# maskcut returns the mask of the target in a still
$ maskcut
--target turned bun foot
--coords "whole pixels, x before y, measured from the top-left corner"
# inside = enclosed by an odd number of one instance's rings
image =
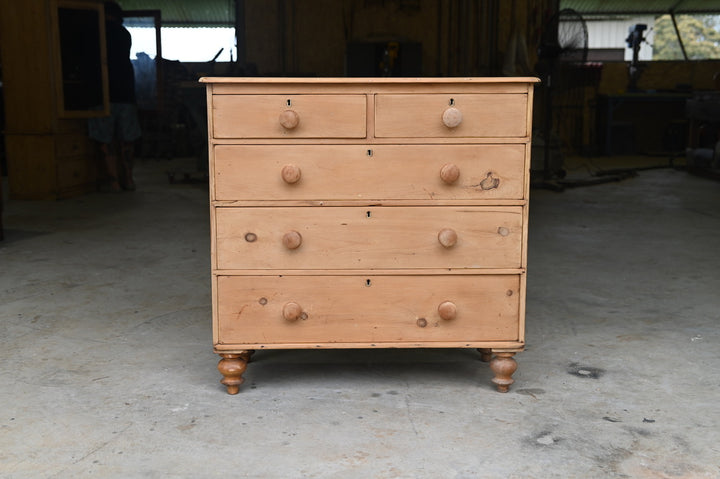
[[[247,362],[245,363],[250,363],[255,352],[255,350],[247,350],[239,353],[240,358],[245,360]]]
[[[492,350],[488,348],[479,348],[478,351],[480,353],[481,357],[480,356],[481,361],[486,362],[490,362],[492,358]]]
[[[513,352],[496,352],[494,357],[490,362],[490,368],[496,374],[492,381],[497,387],[498,392],[507,393],[510,385],[514,383],[514,381],[511,376],[517,369],[517,364],[513,357],[516,354]]]
[[[224,353],[219,355],[223,358],[218,363],[218,369],[223,376],[223,378],[220,382],[227,387],[227,393],[233,395],[239,393],[239,387],[244,381],[242,375],[245,371],[247,367],[247,361],[250,355],[250,351],[243,351],[239,353]]]

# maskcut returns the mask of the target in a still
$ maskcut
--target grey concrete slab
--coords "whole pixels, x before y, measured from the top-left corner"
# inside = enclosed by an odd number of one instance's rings
[[[527,350],[519,355],[516,382],[508,394],[496,393],[489,369],[472,350],[265,351],[257,352],[238,396],[224,393],[211,345],[208,205],[206,188],[197,184],[168,184],[164,171],[179,168],[164,161],[148,161],[138,165],[138,192],[90,195],[60,202],[8,202],[5,206],[6,241],[0,244],[0,478],[130,477],[375,478],[562,478],[575,477],[720,478],[720,419],[719,276],[720,189],[717,183],[673,170],[648,171],[624,182],[558,192],[533,191],[529,248]]]

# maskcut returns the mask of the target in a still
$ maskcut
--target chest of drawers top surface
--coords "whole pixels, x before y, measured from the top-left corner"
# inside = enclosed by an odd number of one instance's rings
[[[515,364],[512,355],[523,348],[531,119],[534,78],[321,78],[206,78],[208,99],[213,287],[213,336],[215,350],[224,357],[219,367],[230,392],[235,392],[250,351],[267,348],[476,347],[492,361],[499,390],[507,389]]]

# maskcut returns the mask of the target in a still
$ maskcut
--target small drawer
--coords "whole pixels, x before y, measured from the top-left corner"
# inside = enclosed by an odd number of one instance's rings
[[[520,275],[357,276],[271,276],[217,276],[217,308],[215,321],[217,344],[344,343],[422,342],[445,341],[469,342],[478,341],[515,341],[520,339],[519,315],[521,292]]]
[[[495,94],[377,94],[375,101],[376,105],[375,120],[375,136],[389,138],[416,138],[423,137],[438,138],[525,137],[529,135],[527,128],[528,95],[524,94],[499,93]]]
[[[85,156],[89,149],[88,147],[89,141],[87,136],[71,135],[56,135],[56,153],[57,157]]]
[[[279,145],[271,147],[256,145],[219,145],[215,147],[214,182],[214,200],[252,200],[269,198],[276,200],[429,200],[522,199],[524,195],[526,146],[522,144],[502,145]]]
[[[95,182],[95,171],[92,167],[93,163],[83,156],[78,158],[70,158],[60,159],[57,168],[57,183],[60,190],[70,189]]]
[[[222,269],[368,269],[451,268],[521,268],[522,207],[433,207],[220,207],[215,209],[217,268]]]
[[[214,95],[212,99],[213,135],[217,138],[366,138],[366,95]]]

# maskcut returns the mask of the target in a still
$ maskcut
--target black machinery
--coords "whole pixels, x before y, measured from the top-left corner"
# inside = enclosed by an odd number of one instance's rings
[[[647,24],[636,24],[636,25],[629,27],[629,34],[626,39],[627,47],[633,49],[633,56],[629,66],[629,80],[628,91],[637,91],[637,82],[642,72],[643,65],[640,64],[639,59],[639,53],[641,44],[645,39],[643,33],[647,28]]]

